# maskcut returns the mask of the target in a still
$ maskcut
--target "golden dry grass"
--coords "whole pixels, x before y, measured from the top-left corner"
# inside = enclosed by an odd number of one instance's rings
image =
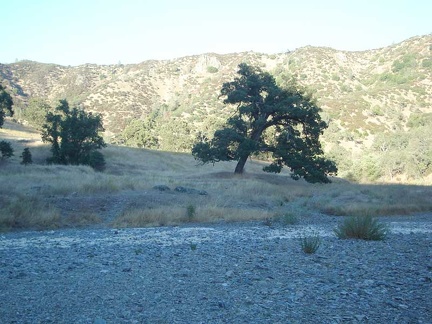
[[[86,211],[85,215],[77,215],[66,223],[58,220],[59,210],[55,210],[44,203],[47,197],[74,194],[81,195],[126,194],[131,191],[150,191],[154,185],[183,186],[203,190],[209,193],[204,205],[198,204],[191,197],[191,203],[197,208],[193,220],[186,217],[186,205],[182,204],[166,207],[162,204],[157,208],[128,208],[118,219],[113,222],[113,226],[153,226],[178,224],[191,221],[198,222],[206,222],[222,220],[230,221],[266,219],[289,211],[303,215],[311,213],[320,213],[334,215],[361,215],[366,213],[376,215],[391,215],[410,214],[420,212],[432,212],[432,186],[381,184],[353,184],[341,179],[335,179],[330,185],[309,184],[301,180],[293,181],[286,170],[278,175],[264,173],[261,169],[264,163],[254,160],[248,161],[245,174],[240,176],[233,173],[235,162],[218,163],[214,165],[198,165],[190,154],[175,153],[123,147],[109,146],[103,150],[107,163],[106,171],[102,173],[97,172],[86,166],[45,165],[44,161],[49,155],[49,148],[37,140],[37,134],[24,127],[14,127],[8,129],[9,122],[0,132],[0,139],[10,140],[15,150],[15,158],[0,163],[0,199],[2,203],[0,222],[4,228],[11,228],[13,223],[19,228],[47,228],[59,226],[84,226],[102,221],[97,211]],[[13,204],[30,195],[35,204],[27,213],[27,225],[23,213],[19,214],[12,210]],[[31,152],[36,158],[34,164],[27,166],[19,165],[21,149],[28,144],[27,140],[32,140]],[[40,216],[33,216],[38,209]],[[36,217],[41,219],[35,223]]]
[[[14,229],[28,228],[37,229],[51,229],[60,227],[61,223],[60,213],[55,209],[48,205],[43,203],[37,196],[28,196],[18,195],[17,197],[11,198],[6,198],[2,197],[1,202],[2,207],[0,210],[0,230],[2,231]]]
[[[126,211],[119,217],[113,221],[111,225],[114,227],[144,227],[177,225],[190,222],[206,223],[222,221],[230,222],[235,221],[258,220],[265,220],[273,215],[268,211],[265,211],[252,209],[228,208],[213,206],[206,206],[204,207],[198,207],[192,218],[188,213],[187,208],[183,207],[164,207],[152,209],[131,209]]]

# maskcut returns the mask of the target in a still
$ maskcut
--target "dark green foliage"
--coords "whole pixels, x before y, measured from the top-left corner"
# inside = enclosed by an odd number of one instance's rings
[[[43,141],[51,143],[51,147],[52,157],[48,158],[48,163],[65,164],[77,165],[82,164],[96,166],[103,169],[105,162],[101,157],[101,153],[95,153],[96,150],[100,149],[106,145],[103,139],[98,133],[103,130],[101,115],[93,115],[77,108],[70,109],[67,100],[61,100],[59,105],[56,109],[56,114],[49,112],[46,116],[46,123],[43,125],[42,136]]]
[[[22,164],[26,166],[33,163],[32,158],[32,156],[29,148],[24,148],[22,155],[20,156],[22,159],[21,164]]]
[[[249,156],[267,152],[272,158],[272,164],[263,171],[279,173],[284,165],[290,168],[294,179],[304,178],[307,182],[330,182],[327,176],[331,174],[336,174],[337,170],[335,163],[324,158],[319,138],[327,125],[321,118],[319,114],[320,110],[310,95],[293,84],[288,88],[282,88],[276,85],[275,79],[268,73],[243,63],[239,65],[238,77],[234,81],[223,84],[221,92],[225,104],[235,105],[237,109],[236,114],[228,119],[225,127],[215,132],[213,139],[202,138],[194,146],[192,150],[194,157],[204,163],[214,163],[220,161],[238,160],[235,173],[242,173],[245,164]],[[266,136],[267,132],[275,134],[269,140]]]
[[[7,93],[4,87],[0,84],[0,129],[3,125],[4,121],[4,117],[5,117],[8,111],[9,115],[13,116],[13,111],[12,107],[13,103],[12,99],[9,93]]]
[[[13,149],[10,143],[5,141],[0,141],[0,152],[2,156],[0,157],[3,159],[9,158],[13,156]]]
[[[338,226],[334,231],[337,237],[341,239],[347,239],[351,238],[355,239],[372,240],[384,240],[388,233],[388,229],[386,225],[379,222],[370,215],[365,216],[358,216],[346,218],[343,223]]]
[[[82,164],[87,164],[93,168],[95,170],[101,172],[105,170],[106,166],[106,164],[104,156],[100,151],[96,151],[96,150],[90,153],[88,157],[89,157],[88,161],[86,161]]]

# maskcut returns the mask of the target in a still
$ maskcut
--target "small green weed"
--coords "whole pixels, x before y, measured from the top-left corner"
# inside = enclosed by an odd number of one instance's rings
[[[295,214],[295,213],[292,212],[288,212],[280,216],[280,220],[283,225],[294,225],[298,223],[299,222],[298,218]]]
[[[319,248],[321,244],[321,237],[317,234],[319,233],[315,233],[313,234],[308,236],[304,236],[300,238],[301,249],[302,249],[304,253],[311,254],[315,253]]]
[[[268,217],[264,219],[263,224],[264,225],[270,227],[273,225],[273,221],[272,218]]]
[[[194,251],[197,249],[197,244],[195,243],[190,243],[190,248],[193,252]]]
[[[187,206],[186,211],[186,216],[188,221],[190,221],[194,220],[194,219],[196,215],[196,209],[194,205],[191,204]]]
[[[355,239],[372,240],[384,240],[389,232],[388,227],[384,224],[380,223],[374,218],[370,215],[366,215],[364,216],[352,216],[345,219],[343,223],[339,225],[334,231],[337,237],[341,239],[347,239],[351,238]]]

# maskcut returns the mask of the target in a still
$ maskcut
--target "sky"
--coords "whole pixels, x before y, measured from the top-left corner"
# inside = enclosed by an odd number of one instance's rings
[[[223,54],[247,51],[261,52],[270,54],[291,51],[304,46],[324,46],[347,51],[360,51],[385,47],[412,37],[432,33],[432,0],[267,0],[263,1],[223,0],[61,0],[0,0],[0,63],[11,63],[21,60],[28,60],[74,66],[88,63],[103,64],[126,64],[139,63],[151,59],[162,60],[207,53]]]

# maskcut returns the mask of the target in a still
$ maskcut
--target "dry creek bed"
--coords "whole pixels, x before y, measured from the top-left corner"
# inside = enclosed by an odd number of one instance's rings
[[[389,224],[391,232],[385,241],[338,240],[332,232],[341,218],[324,216],[314,219],[302,220],[299,225],[287,226],[274,225],[269,227],[257,222],[212,224],[140,229],[92,229],[5,233],[0,235],[0,323],[290,323],[432,323],[432,215],[418,215],[410,217],[392,217],[379,219]],[[300,248],[299,237],[317,232],[322,238],[321,248],[314,254],[308,256]]]

